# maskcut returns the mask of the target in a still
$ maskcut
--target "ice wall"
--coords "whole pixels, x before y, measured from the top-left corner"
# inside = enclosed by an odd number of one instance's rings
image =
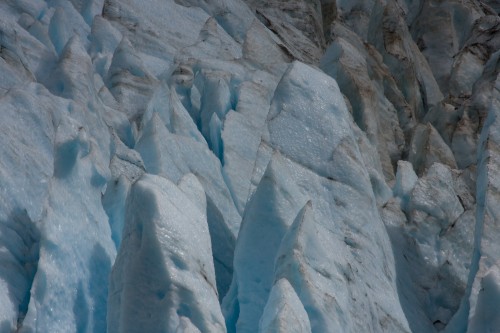
[[[313,0],[264,1],[256,0],[34,0],[0,2],[0,271],[0,332],[402,332],[495,332],[499,326],[497,305],[500,301],[498,201],[498,139],[500,30],[499,5],[493,0],[444,1],[366,0],[347,1]]]

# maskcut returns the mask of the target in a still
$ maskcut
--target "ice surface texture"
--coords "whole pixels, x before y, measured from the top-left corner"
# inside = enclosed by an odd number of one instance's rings
[[[187,332],[319,332],[498,332],[500,314],[499,181],[500,149],[500,24],[498,0],[354,0],[215,0],[0,0],[0,318],[0,332],[66,333]]]

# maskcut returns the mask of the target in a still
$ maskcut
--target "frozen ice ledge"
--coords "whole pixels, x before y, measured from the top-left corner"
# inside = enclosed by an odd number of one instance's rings
[[[82,0],[3,0],[0,9],[0,333],[40,333],[211,333],[360,332],[469,333],[500,332],[500,6],[498,0]]]

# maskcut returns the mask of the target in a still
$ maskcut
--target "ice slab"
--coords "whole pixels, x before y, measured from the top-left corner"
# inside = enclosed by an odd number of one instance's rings
[[[264,313],[259,324],[259,333],[282,333],[286,332],[297,333],[310,333],[311,329],[308,316],[301,302],[290,283],[285,279],[279,279],[273,286],[270,293],[269,298],[264,309]]]
[[[132,187],[127,206],[124,236],[111,276],[108,313],[108,332],[142,332],[146,331],[187,332],[197,329],[203,332],[221,332],[226,330],[218,302],[218,296],[215,281],[215,273],[212,258],[210,236],[206,219],[206,207],[199,207],[199,196],[203,194],[203,188],[195,178],[181,180],[183,191],[171,182],[161,176],[145,175]],[[192,325],[186,324],[187,319]]]
[[[302,206],[305,200],[293,183],[289,180],[290,176],[271,161],[264,175],[246,208],[235,250],[234,265],[235,273],[232,284],[237,286],[236,300],[232,300],[229,296],[224,299],[223,307],[227,315],[234,310],[234,302],[238,302],[239,314],[236,322],[231,322],[231,318],[226,315],[228,332],[254,332],[258,330],[259,321],[262,315],[268,296],[273,284],[274,261],[282,238],[296,215],[298,206]]]
[[[364,331],[371,327],[380,327],[381,323],[360,316],[360,308],[373,310],[374,318],[384,317],[383,323],[393,331],[409,332],[406,320],[397,300],[393,259],[385,228],[380,218],[370,180],[353,133],[347,109],[335,80],[308,66],[295,61],[281,79],[275,92],[268,118],[269,135],[264,139],[268,143],[262,146],[275,151],[264,175],[247,205],[236,248],[234,279],[230,290],[224,301],[224,309],[228,331],[255,332],[274,281],[287,278],[294,288],[309,317],[312,331],[327,332],[346,328],[355,331]],[[300,227],[289,229],[297,214],[297,207],[302,207],[309,198],[314,198],[314,209],[306,215],[307,232]],[[277,242],[298,245],[282,246],[283,251],[277,249]],[[365,282],[363,276],[377,279],[377,283]],[[298,239],[312,239],[312,234],[318,242],[294,241]],[[290,258],[290,265],[279,262],[285,258]],[[249,259],[254,265],[248,265]]]

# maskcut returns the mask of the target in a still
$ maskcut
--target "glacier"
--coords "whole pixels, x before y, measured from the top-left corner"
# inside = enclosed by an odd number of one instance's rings
[[[0,0],[0,317],[0,333],[127,333],[138,332],[191,333],[352,332],[473,333],[500,332],[500,120],[500,3],[496,0]]]

